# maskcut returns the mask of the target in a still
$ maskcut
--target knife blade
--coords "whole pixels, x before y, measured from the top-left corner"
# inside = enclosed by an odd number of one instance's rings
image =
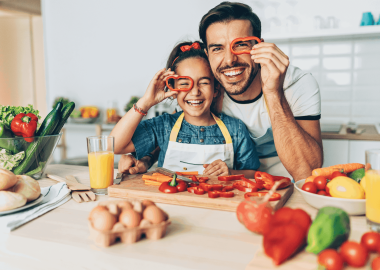
[[[176,174],[175,172],[168,169],[158,167],[157,169],[156,167],[156,171],[160,173],[168,176],[173,177],[174,174]],[[199,184],[199,182],[196,182],[190,179],[183,176],[177,175],[177,179],[187,182]]]
[[[115,180],[114,178],[114,183],[112,184],[119,185],[123,177],[123,174],[121,173],[117,173]]]

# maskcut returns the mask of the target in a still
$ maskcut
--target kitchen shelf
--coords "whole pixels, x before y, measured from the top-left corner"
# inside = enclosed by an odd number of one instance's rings
[[[318,41],[325,40],[330,40],[346,38],[380,38],[380,25],[374,25],[370,26],[366,26],[353,28],[339,29],[326,29],[306,32],[298,33],[266,34],[268,35],[263,34],[264,41],[276,43],[283,42],[300,41],[305,40],[310,41],[314,40]]]

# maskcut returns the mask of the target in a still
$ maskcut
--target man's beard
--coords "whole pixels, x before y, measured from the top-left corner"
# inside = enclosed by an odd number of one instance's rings
[[[229,95],[240,95],[246,92],[249,87],[252,83],[256,76],[258,72],[258,69],[253,68],[250,73],[247,81],[243,85],[239,87],[238,84],[242,82],[231,83],[227,83],[227,85],[223,85],[223,83],[221,79],[218,80],[222,85]],[[248,64],[244,63],[240,63],[236,62],[233,66],[225,66],[221,67],[216,70],[218,74],[219,74],[223,73],[220,71],[227,69],[229,69],[239,67],[243,67],[247,68],[251,67]],[[230,88],[235,88],[233,89]]]

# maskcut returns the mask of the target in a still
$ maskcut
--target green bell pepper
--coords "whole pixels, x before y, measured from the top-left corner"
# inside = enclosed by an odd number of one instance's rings
[[[332,207],[327,206],[320,209],[315,219],[309,229],[307,240],[307,244],[306,251],[317,254],[324,250],[328,248],[338,249],[342,244],[342,243],[348,239],[350,232],[350,220],[348,214],[340,208]]]

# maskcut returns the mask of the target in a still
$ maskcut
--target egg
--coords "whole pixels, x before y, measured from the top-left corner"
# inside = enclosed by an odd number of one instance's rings
[[[143,214],[143,218],[149,221],[153,224],[158,224],[166,220],[166,216],[162,210],[156,206],[154,205],[150,205],[144,210]]]
[[[118,202],[117,205],[121,211],[128,209],[133,209],[133,205],[128,201],[125,200]]]
[[[143,211],[143,206],[141,202],[139,201],[135,201],[134,203],[133,210],[141,214]]]
[[[152,205],[156,205],[155,204],[153,201],[145,199],[145,200],[142,201],[142,205],[145,207]]]
[[[107,207],[109,212],[114,215],[117,216],[120,214],[120,210],[115,203],[111,203],[113,204],[108,204]]]
[[[89,215],[88,219],[91,220],[95,218],[96,218],[96,217],[99,212],[105,211],[109,212],[108,211],[107,207],[103,206],[99,206],[101,205],[97,206],[94,208],[92,210]]]
[[[106,211],[102,211],[102,210],[98,212],[91,218],[92,225],[94,229],[101,231],[107,231],[111,230],[116,223],[117,222],[117,218],[107,210]]]
[[[123,210],[119,217],[119,221],[123,224],[128,228],[138,227],[140,223],[141,219],[141,215],[137,212],[132,209],[125,209],[127,210]]]

